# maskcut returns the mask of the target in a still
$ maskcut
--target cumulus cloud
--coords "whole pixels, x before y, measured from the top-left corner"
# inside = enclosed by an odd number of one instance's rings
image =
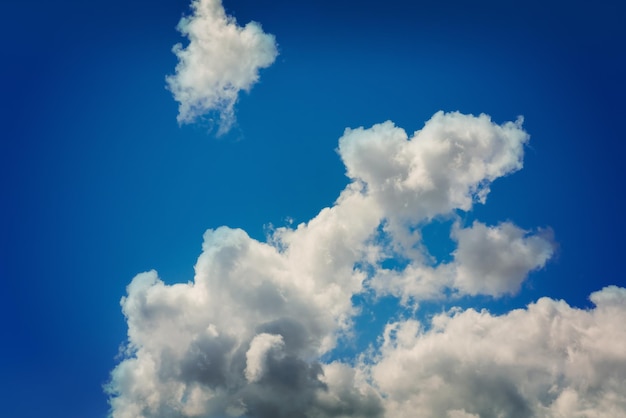
[[[412,261],[402,269],[378,268],[369,285],[380,294],[389,294],[399,297],[405,305],[409,300],[416,301],[427,299],[435,299],[442,295],[444,290],[450,290],[457,296],[482,294],[498,297],[508,294],[515,294],[531,271],[542,268],[552,256],[555,248],[551,230],[540,231],[534,234],[529,233],[509,222],[490,227],[476,220],[471,227],[466,228],[460,227],[458,221],[451,230],[451,239],[456,242],[457,248],[452,254],[452,260],[435,266],[428,264],[423,257]]]
[[[550,232],[538,235],[531,235],[509,222],[505,222],[491,228],[477,221],[469,228],[454,228],[452,236],[457,242],[458,246],[454,254],[454,260],[452,264],[454,272],[454,284],[460,291],[471,295],[480,294],[486,294],[496,296],[515,293],[530,271],[543,267],[554,251],[554,246],[550,238]]]
[[[425,330],[419,322],[410,320],[389,324],[384,332],[384,342],[374,364],[368,368],[374,384],[384,394],[386,417],[414,417],[417,410],[421,417],[626,417],[626,394],[622,388],[626,378],[626,329],[622,326],[626,315],[626,288],[608,287],[590,296],[596,307],[590,310],[575,309],[565,302],[543,298],[523,309],[515,310],[501,316],[495,316],[486,311],[456,310],[433,317],[431,329]]]
[[[422,130],[415,132],[410,139],[404,130],[397,127],[390,121],[369,128],[347,129],[339,143],[339,151],[350,178],[366,183],[373,200],[395,221],[416,222],[458,209],[469,210],[474,202],[485,202],[491,181],[522,168],[523,147],[530,137],[521,127],[522,119],[500,125],[494,124],[488,115],[482,114],[477,117],[456,112],[446,113],[439,111],[429,120]]]
[[[337,336],[346,326],[351,313],[350,295],[360,290],[360,282],[350,275],[326,278],[328,286],[311,277],[310,265],[302,265],[287,252],[281,252],[277,247],[251,239],[244,231],[222,227],[205,233],[202,255],[198,258],[194,282],[166,286],[154,271],[137,275],[128,287],[128,293],[121,303],[128,323],[129,355],[114,371],[109,386],[113,417],[134,417],[205,416],[304,417],[306,411],[315,411],[320,418],[346,404],[358,409],[359,402],[377,404],[379,399],[346,386],[338,373],[325,376],[319,357],[333,348]],[[290,250],[304,258],[316,256],[317,248],[303,248],[295,242]],[[313,224],[311,228],[300,227],[304,233],[317,233]],[[329,388],[337,388],[337,392],[327,396]]]
[[[475,202],[485,203],[489,190],[490,183],[497,178],[514,172],[522,167],[523,148],[530,136],[521,128],[522,119],[500,125],[494,124],[489,116],[482,114],[477,117],[456,112],[448,113],[438,112],[427,122],[422,130],[416,132],[409,138],[406,132],[389,121],[369,128],[347,129],[339,143],[339,153],[346,167],[348,176],[355,181],[367,185],[367,194],[372,204],[384,211],[386,231],[390,233],[399,250],[415,258],[416,252],[410,250],[420,238],[412,234],[407,226],[430,220],[436,216],[452,213],[455,209],[470,210]]]
[[[179,43],[172,48],[178,59],[175,74],[166,78],[168,87],[179,105],[178,123],[189,123],[206,114],[213,111],[219,114],[219,133],[227,133],[234,121],[234,107],[240,91],[249,91],[259,78],[259,69],[270,66],[274,61],[278,53],[274,35],[264,33],[259,23],[251,22],[243,27],[238,26],[234,18],[226,15],[221,0],[193,0],[191,4],[193,11],[193,15],[182,18],[178,25],[178,30],[190,41],[185,48]]]
[[[457,246],[450,262],[433,265],[421,242],[420,228],[438,216],[453,216],[459,210],[470,210],[476,202],[486,203],[490,182],[522,168],[523,146],[529,139],[519,120],[498,125],[485,115],[476,116],[439,112],[410,137],[391,122],[346,131],[339,141],[338,151],[351,181],[332,205],[304,224],[272,230],[266,243],[253,239],[242,230],[222,227],[206,232],[192,282],[166,285],[153,270],[134,277],[121,304],[128,324],[127,355],[113,371],[108,388],[113,418],[218,417],[277,417],[338,418],[415,416],[415,410],[427,417],[566,416],[571,412],[593,417],[590,411],[619,411],[624,398],[616,390],[623,372],[626,335],[615,327],[626,318],[626,289],[608,288],[590,297],[597,306],[593,311],[579,310],[549,298],[500,317],[472,310],[451,312],[436,316],[429,328],[415,319],[388,324],[381,346],[351,362],[328,361],[335,347],[350,336],[358,309],[353,304],[353,296],[369,291],[422,301],[452,294],[486,294],[494,296],[515,292],[530,271],[542,267],[554,252],[550,234],[526,232],[508,221],[491,227],[479,222],[466,227],[457,222],[450,233]],[[386,262],[391,259],[404,260],[390,268]]]

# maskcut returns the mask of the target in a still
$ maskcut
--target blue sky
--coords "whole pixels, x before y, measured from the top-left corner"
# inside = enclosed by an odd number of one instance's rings
[[[609,285],[625,286],[622,268],[626,223],[621,213],[625,177],[623,128],[626,62],[625,9],[617,2],[599,1],[589,5],[558,2],[422,2],[391,0],[387,2],[224,0],[224,8],[242,26],[253,19],[276,38],[279,54],[271,67],[260,69],[260,80],[236,102],[234,126],[223,136],[206,120],[179,126],[177,105],[164,78],[175,73],[177,58],[170,49],[185,40],[175,28],[181,16],[190,14],[188,1],[35,2],[0,5],[3,40],[0,176],[1,185],[0,274],[4,290],[1,360],[3,408],[7,416],[105,417],[110,409],[102,388],[121,359],[115,358],[128,330],[119,303],[134,275],[154,268],[166,284],[191,282],[205,229],[226,226],[244,229],[251,238],[264,242],[268,227],[305,223],[334,202],[350,181],[337,149],[345,128],[369,127],[390,120],[411,135],[439,110],[477,115],[485,112],[498,125],[524,115],[523,129],[530,134],[521,170],[494,181],[486,204],[458,214],[466,228],[476,219],[490,226],[508,220],[523,229],[552,228],[558,248],[543,269],[531,272],[517,293],[497,298],[483,295],[423,302],[421,312],[438,312],[456,305],[488,308],[498,315],[545,297],[565,300],[573,307],[590,308],[589,295]],[[352,355],[381,334],[383,325],[400,310],[393,300],[375,304],[369,294],[370,305],[356,322],[356,348],[343,342],[323,359]],[[448,230],[435,227],[426,238],[433,254],[449,254]]]

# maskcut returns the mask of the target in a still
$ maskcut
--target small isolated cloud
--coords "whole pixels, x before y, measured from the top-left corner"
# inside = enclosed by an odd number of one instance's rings
[[[436,217],[449,217],[487,199],[490,183],[521,168],[526,134],[520,120],[497,125],[488,117],[439,112],[411,137],[391,122],[349,130],[340,138],[338,151],[351,180],[331,207],[324,208],[309,222],[273,230],[266,243],[253,239],[242,230],[223,227],[206,231],[193,282],[167,285],[152,271],[134,277],[121,304],[128,326],[127,356],[113,371],[108,388],[113,418],[220,417],[275,418],[347,418],[414,417],[417,410],[422,417],[526,417],[595,416],[588,411],[600,411],[612,416],[626,407],[618,385],[625,380],[626,334],[619,326],[626,320],[626,289],[608,288],[591,296],[597,307],[590,311],[577,310],[562,302],[545,299],[500,317],[470,309],[438,315],[428,327],[415,319],[389,324],[380,339],[384,342],[350,362],[330,361],[333,350],[350,336],[357,311],[352,298],[360,293],[389,294],[416,301],[442,298],[449,294],[486,294],[496,296],[516,291],[529,272],[543,266],[553,253],[553,242],[542,234],[530,234],[508,222],[491,227],[478,222],[468,227],[457,224],[450,233],[457,246],[451,262],[433,265],[421,241],[420,228]],[[388,260],[403,260],[390,267]]]
[[[225,14],[221,0],[193,0],[191,6],[193,10],[193,15],[181,19],[177,28],[190,41],[186,47],[180,44],[175,45],[173,50],[178,58],[175,74],[166,78],[168,88],[179,103],[179,113],[177,118],[180,123],[189,123],[206,114],[212,112],[219,114],[219,129],[218,134],[227,132],[234,122],[234,107],[240,91],[248,91],[259,79],[259,69],[271,66],[278,54],[274,35],[264,33],[259,23],[251,22],[243,27],[238,26],[234,18]]]

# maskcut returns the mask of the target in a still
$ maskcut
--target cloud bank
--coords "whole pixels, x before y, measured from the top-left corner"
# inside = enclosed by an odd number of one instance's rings
[[[323,209],[311,220],[296,226],[273,229],[264,242],[251,238],[244,230],[222,227],[206,231],[192,282],[167,285],[154,270],[139,274],[131,282],[120,304],[129,329],[126,349],[106,388],[113,418],[234,417],[259,418],[367,418],[626,417],[626,328],[626,289],[610,286],[589,296],[595,307],[586,311],[547,297],[498,317],[485,310],[455,308],[423,321],[414,316],[390,319],[376,342],[351,360],[337,360],[332,351],[351,341],[360,308],[352,302],[357,295],[392,296],[418,310],[420,302],[484,295],[496,298],[517,293],[531,271],[543,268],[556,251],[550,229],[524,230],[511,222],[464,224],[459,214],[487,201],[491,183],[522,168],[524,148],[530,137],[522,127],[523,119],[496,125],[488,116],[438,112],[418,131],[410,135],[389,121],[366,128],[347,129],[339,140],[338,152],[350,181],[332,206]],[[178,28],[189,40],[188,47],[174,46],[179,61],[175,74],[166,80],[179,105],[178,121],[185,124],[211,112],[219,114],[220,134],[228,130],[234,121],[234,108],[240,90],[248,91],[258,79],[258,70],[271,65],[277,55],[275,39],[253,22],[242,28],[226,14],[219,0],[193,0],[193,15],[182,19]],[[422,238],[422,228],[440,219],[451,220],[450,239],[457,246],[444,261],[431,256]]]
[[[611,286],[592,294],[590,298],[596,307],[590,310],[574,309],[564,302],[543,298],[523,309],[515,310],[501,316],[493,316],[488,311],[456,310],[433,317],[431,329],[427,331],[414,319],[387,325],[382,346],[372,365],[366,367],[371,379],[385,397],[386,415],[390,417],[415,417],[415,410],[423,417],[626,417],[626,393],[623,389],[626,378],[626,330],[623,325],[626,314],[626,289]]]
[[[251,238],[242,230],[224,227],[206,231],[193,282],[166,285],[154,271],[139,274],[131,281],[121,305],[129,327],[126,356],[113,371],[107,389],[114,418],[215,417],[414,417],[417,410],[424,417],[620,417],[626,409],[622,385],[626,378],[626,332],[621,325],[626,318],[626,290],[612,286],[590,295],[596,308],[584,311],[545,297],[525,308],[498,317],[484,311],[456,309],[436,316],[428,323],[410,318],[388,324],[378,342],[351,362],[329,361],[335,348],[350,338],[357,311],[352,297],[367,291],[379,296],[393,294],[405,303],[462,296],[514,294],[530,272],[543,267],[555,250],[549,231],[528,232],[508,222],[490,226],[477,221],[466,227],[457,219],[449,234],[457,246],[448,262],[434,263],[421,241],[420,228],[439,217],[456,218],[456,213],[486,202],[491,182],[522,168],[523,148],[529,137],[520,120],[497,125],[487,117],[438,112],[411,136],[389,121],[369,128],[348,129],[340,139],[338,151],[351,181],[332,206],[322,209],[317,216],[300,226],[274,229],[265,243]]]
[[[179,61],[176,67],[175,74],[166,78],[168,88],[179,103],[179,113],[177,118],[179,123],[189,123],[210,112],[216,112],[219,116],[219,134],[227,132],[234,122],[234,107],[240,91],[249,91],[259,78],[259,69],[270,66],[278,54],[274,36],[263,32],[261,26],[255,22],[250,22],[244,27],[238,26],[234,18],[226,15],[221,0],[193,0],[191,4],[193,11],[192,15],[181,19],[177,28],[190,41],[186,47],[176,43],[173,50]]]

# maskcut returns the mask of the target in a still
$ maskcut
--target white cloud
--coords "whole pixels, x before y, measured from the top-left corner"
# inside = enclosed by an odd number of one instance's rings
[[[530,271],[543,267],[554,251],[554,246],[551,241],[549,234],[539,235],[531,235],[509,222],[505,222],[493,227],[489,227],[479,222],[475,222],[470,228],[454,228],[452,236],[459,244],[454,254],[454,286],[464,293],[472,295],[483,294],[498,296],[517,292],[521,284]]]
[[[175,75],[166,77],[167,84],[179,104],[178,123],[189,123],[212,111],[220,113],[219,133],[224,133],[229,130],[234,121],[234,106],[241,90],[248,91],[259,79],[259,69],[270,66],[274,61],[278,53],[274,36],[263,32],[260,25],[253,21],[242,27],[238,26],[234,18],[226,15],[221,0],[193,0],[191,5],[193,9],[193,15],[181,19],[177,29],[188,38],[189,43],[185,48],[180,44],[175,45],[173,50],[179,60]]]
[[[319,392],[327,392],[329,386],[342,389],[331,397],[339,403],[359,404],[359,393],[331,380],[322,380],[323,370],[318,358],[334,346],[337,335],[346,328],[352,311],[350,296],[361,289],[361,280],[350,272],[338,271],[334,277],[325,277],[323,282],[315,274],[327,274],[328,270],[316,271],[314,264],[300,263],[292,254],[305,259],[326,256],[298,237],[309,233],[322,240],[328,230],[319,231],[314,220],[292,232],[290,248],[282,252],[275,247],[252,239],[243,231],[223,227],[205,232],[203,250],[196,265],[196,274],[193,283],[165,285],[153,271],[135,276],[128,288],[128,294],[122,301],[123,312],[127,319],[130,356],[113,371],[109,387],[113,417],[166,417],[174,414],[186,416],[216,416],[293,417],[304,416],[302,411],[319,411],[318,417],[327,416],[322,412],[335,407]],[[333,208],[323,212],[332,219],[338,211]],[[347,243],[354,242],[347,236]]]
[[[521,127],[522,119],[500,125],[494,124],[487,115],[482,114],[477,117],[456,112],[446,113],[440,111],[427,121],[423,129],[416,132],[409,138],[404,130],[394,126],[391,121],[376,125],[369,129],[347,129],[339,144],[339,152],[347,168],[347,174],[350,178],[366,183],[372,199],[385,209],[385,214],[395,222],[418,222],[458,209],[469,210],[476,201],[484,202],[489,191],[489,184],[497,178],[511,173],[522,168],[523,147],[530,137]]]
[[[384,394],[386,417],[414,417],[417,410],[421,417],[464,416],[497,417],[626,417],[626,392],[622,389],[626,378],[626,328],[622,327],[626,316],[626,288],[608,287],[590,296],[597,305],[593,310],[575,309],[561,301],[543,298],[524,309],[515,310],[501,316],[494,316],[485,311],[457,310],[437,316],[432,320],[432,328],[425,331],[417,321],[409,320],[388,325],[384,343],[374,364],[369,368],[374,384]]]
[[[551,230],[540,231],[533,235],[509,222],[504,222],[491,228],[476,220],[471,227],[462,228],[457,221],[451,229],[451,238],[457,243],[457,248],[452,254],[452,260],[433,267],[421,259],[414,260],[402,269],[392,269],[378,268],[370,284],[379,294],[391,294],[401,298],[403,304],[407,304],[409,300],[416,301],[427,299],[435,299],[442,295],[445,289],[453,290],[456,296],[484,294],[497,297],[507,294],[515,294],[531,271],[542,268],[553,255],[555,248]]]
[[[433,266],[423,249],[418,229],[436,216],[451,216],[457,209],[469,210],[476,201],[485,201],[492,180],[521,168],[524,144],[528,139],[519,122],[496,125],[488,117],[438,113],[410,138],[390,122],[365,129],[346,130],[338,148],[352,182],[342,191],[336,202],[305,224],[274,230],[266,243],[251,239],[244,231],[224,227],[207,231],[192,282],[166,286],[153,271],[135,276],[121,305],[128,324],[128,356],[114,369],[109,387],[113,418],[162,418],[176,416],[281,418],[414,417],[417,410],[425,416],[456,418],[510,416],[618,416],[626,407],[619,387],[625,378],[626,331],[619,326],[626,320],[626,289],[607,288],[590,296],[598,308],[588,311],[573,308],[562,302],[546,299],[501,317],[469,309],[436,316],[429,331],[414,319],[388,325],[376,355],[363,355],[352,364],[322,361],[351,331],[355,313],[352,296],[371,289],[419,301],[444,297],[446,288],[458,293],[499,295],[516,291],[529,272],[543,266],[554,250],[550,239],[542,234],[530,234],[508,222],[490,227],[478,222],[467,228],[457,224],[451,232],[458,245],[451,262]],[[388,257],[402,257],[406,267],[382,268]]]
[[[456,112],[446,113],[439,111],[427,122],[424,127],[409,137],[406,132],[389,121],[369,128],[347,129],[339,143],[339,153],[347,169],[347,174],[353,181],[366,184],[371,207],[378,207],[382,210],[385,221],[385,230],[391,237],[395,252],[415,260],[422,255],[419,245],[420,237],[413,227],[425,223],[438,216],[451,214],[456,210],[470,210],[475,202],[485,203],[489,190],[490,182],[522,168],[523,148],[530,136],[522,129],[522,119],[500,125],[493,123],[487,115],[482,114],[477,117]]]

